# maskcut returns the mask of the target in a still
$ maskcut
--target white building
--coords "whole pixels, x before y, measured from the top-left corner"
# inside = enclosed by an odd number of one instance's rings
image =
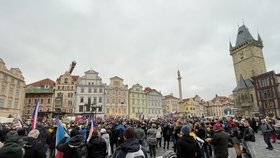
[[[90,71],[86,71],[84,76],[80,77],[77,84],[76,99],[76,105],[75,112],[78,113],[85,113],[88,115],[94,115],[98,117],[103,117],[105,112],[105,88],[106,84],[102,83],[102,79],[98,76],[98,73],[93,70],[88,70]]]
[[[163,116],[162,105],[162,94],[154,89],[152,89],[148,87],[146,87],[144,91],[146,95],[147,103],[147,118],[156,118],[161,117]]]

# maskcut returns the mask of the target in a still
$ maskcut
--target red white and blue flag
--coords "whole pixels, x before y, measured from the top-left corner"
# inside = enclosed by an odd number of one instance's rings
[[[177,114],[177,111],[172,111],[174,112],[170,112],[170,113],[165,116],[170,118],[171,117],[174,117],[172,116]]]
[[[32,118],[32,129],[35,129],[37,124],[38,113],[39,109],[39,101],[36,102],[38,103],[36,103]]]
[[[91,117],[91,127],[89,133],[89,137],[88,135],[87,141],[89,141],[92,136],[94,129],[95,125],[94,127],[94,123]]]

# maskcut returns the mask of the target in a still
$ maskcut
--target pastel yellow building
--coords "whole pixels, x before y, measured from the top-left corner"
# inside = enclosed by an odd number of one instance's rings
[[[179,102],[179,113],[178,111],[179,116],[196,116],[196,105],[194,99],[195,98],[187,98],[185,99],[184,99],[180,101]]]
[[[146,116],[146,96],[142,86],[138,83],[134,85],[129,89],[129,96],[128,94],[129,102],[129,118],[133,118],[137,119],[142,118]]]
[[[113,116],[121,116],[128,117],[128,85],[126,85],[123,83],[123,79],[117,76],[110,78],[110,83],[107,87],[106,85],[106,115]]]

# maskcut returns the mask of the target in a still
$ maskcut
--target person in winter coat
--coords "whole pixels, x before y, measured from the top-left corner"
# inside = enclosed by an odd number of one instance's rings
[[[273,148],[273,147],[270,140],[271,134],[271,133],[273,130],[271,126],[267,123],[265,119],[264,119],[260,121],[262,122],[261,123],[260,127],[259,127],[262,133],[264,140],[267,145],[267,148],[266,149],[272,150]]]
[[[106,143],[106,152],[107,156],[111,156],[112,152],[111,154],[110,140],[110,137],[106,130],[106,129],[103,128],[100,130],[101,136],[105,141]]]
[[[123,127],[122,123],[119,123],[116,129],[117,141],[117,146],[118,146],[123,143],[124,140],[123,139],[124,125]]]
[[[180,134],[178,134],[179,140],[178,138],[177,145],[177,157],[180,158],[201,158],[201,152],[200,147],[198,143],[193,137],[194,136],[190,136],[190,127],[187,125],[183,125],[181,129]]]
[[[135,130],[135,138],[138,139],[139,143],[142,145],[144,145],[145,133],[146,132],[142,129],[140,124],[138,124],[136,129]]]
[[[152,124],[151,128],[147,130],[147,140],[149,147],[150,157],[152,158],[154,156],[155,158],[156,154],[156,148],[155,150],[157,142],[156,137],[157,130],[156,129],[155,130],[156,126],[155,124]]]
[[[36,129],[32,129],[28,134],[27,143],[23,146],[25,150],[24,158],[46,158],[46,153],[44,152],[44,148],[43,144],[38,138],[39,134],[40,134],[38,130]]]
[[[107,152],[106,142],[101,136],[98,130],[95,130],[92,135],[92,136],[87,144],[88,149],[89,153],[88,154],[88,158],[105,158],[107,155],[106,150]]]
[[[134,157],[141,158],[148,158],[147,152],[139,143],[137,139],[135,139],[135,129],[131,127],[129,127],[125,129],[124,134],[124,143],[122,144],[118,147],[113,155],[113,158],[136,158]]]
[[[55,155],[55,149],[56,139],[56,135],[57,127],[54,127],[51,133],[47,139],[46,142],[48,143],[49,147],[49,154],[51,158],[53,158]]]
[[[156,136],[157,142],[157,147],[161,147],[162,133],[162,129],[160,125],[158,125],[157,130]]]
[[[244,151],[253,158],[257,156],[255,156],[255,151],[253,147],[254,147],[255,143],[254,144],[255,140],[255,137],[253,129],[251,128],[249,122],[246,120],[243,121],[244,130],[242,136],[242,146]]]
[[[79,130],[75,129],[71,130],[69,139],[68,138],[69,137],[66,133],[65,136],[61,141],[60,141],[56,147],[57,150],[63,152],[63,158],[81,158],[86,157],[88,153],[87,152],[87,148],[84,139],[83,135],[81,134]],[[66,143],[67,138],[69,141],[67,142]]]
[[[23,147],[18,144],[19,143],[13,142],[5,142],[3,147],[0,148],[0,158],[22,158],[24,154],[24,150],[21,148]]]
[[[14,142],[18,142],[19,140],[19,138],[18,133],[16,129],[13,129],[11,130],[7,133],[5,137],[4,142],[12,142],[10,141]]]
[[[237,126],[236,122],[232,121],[231,123],[230,121],[231,130],[230,137],[232,141],[233,146],[236,152],[237,157],[235,158],[242,158],[242,154],[240,145],[241,141],[240,138],[241,140],[241,136],[239,128]]]
[[[228,151],[228,141],[230,137],[227,133],[223,131],[223,128],[221,124],[220,123],[216,123],[213,127],[215,133],[211,141],[210,142],[214,147],[214,154],[215,158],[227,158],[229,154]]]
[[[174,152],[176,152],[177,148],[176,150],[176,145],[179,138],[178,135],[179,135],[183,124],[181,123],[183,122],[178,121],[180,122],[177,122],[175,127],[174,128],[174,132],[173,136],[174,140]]]
[[[171,129],[169,124],[165,124],[164,127],[163,131],[164,143],[164,147],[163,147],[165,150],[166,144],[167,142],[167,149],[169,149],[169,144],[171,133],[172,135]]]

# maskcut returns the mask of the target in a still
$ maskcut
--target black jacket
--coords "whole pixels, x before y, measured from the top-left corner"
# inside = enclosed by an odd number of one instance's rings
[[[101,137],[95,137],[93,136],[87,144],[88,149],[89,153],[88,154],[88,158],[105,158],[107,154],[106,153],[106,143],[105,139],[104,139]]]
[[[137,152],[141,149],[143,153],[144,154],[140,155],[146,158],[148,158],[147,153],[147,151],[141,147],[141,146],[138,142],[138,140],[134,139],[127,139],[129,140],[125,140],[125,142],[118,147],[113,155],[113,158],[125,158],[127,154],[128,153],[132,153]],[[140,157],[139,154],[138,156]]]
[[[201,158],[201,152],[200,147],[198,143],[192,136],[188,135],[183,135],[182,137],[178,139],[177,146],[177,157],[180,158]]]
[[[78,148],[82,148],[86,150],[81,151],[85,153],[86,153],[87,156],[87,151],[85,145],[84,138],[82,135],[77,135],[73,137],[71,137],[70,141],[66,142],[67,138],[62,139],[56,147],[57,150],[63,152],[63,158],[79,158],[77,150]],[[85,148],[83,148],[84,146]]]
[[[217,158],[227,158],[228,156],[228,141],[230,138],[229,134],[223,131],[222,131],[215,133],[213,137],[213,138],[210,143],[214,146],[214,153]]]
[[[23,146],[25,150],[24,158],[45,158],[46,156],[46,152],[45,154],[43,144],[39,139],[35,139],[32,137],[28,137],[27,139],[27,143]]]

